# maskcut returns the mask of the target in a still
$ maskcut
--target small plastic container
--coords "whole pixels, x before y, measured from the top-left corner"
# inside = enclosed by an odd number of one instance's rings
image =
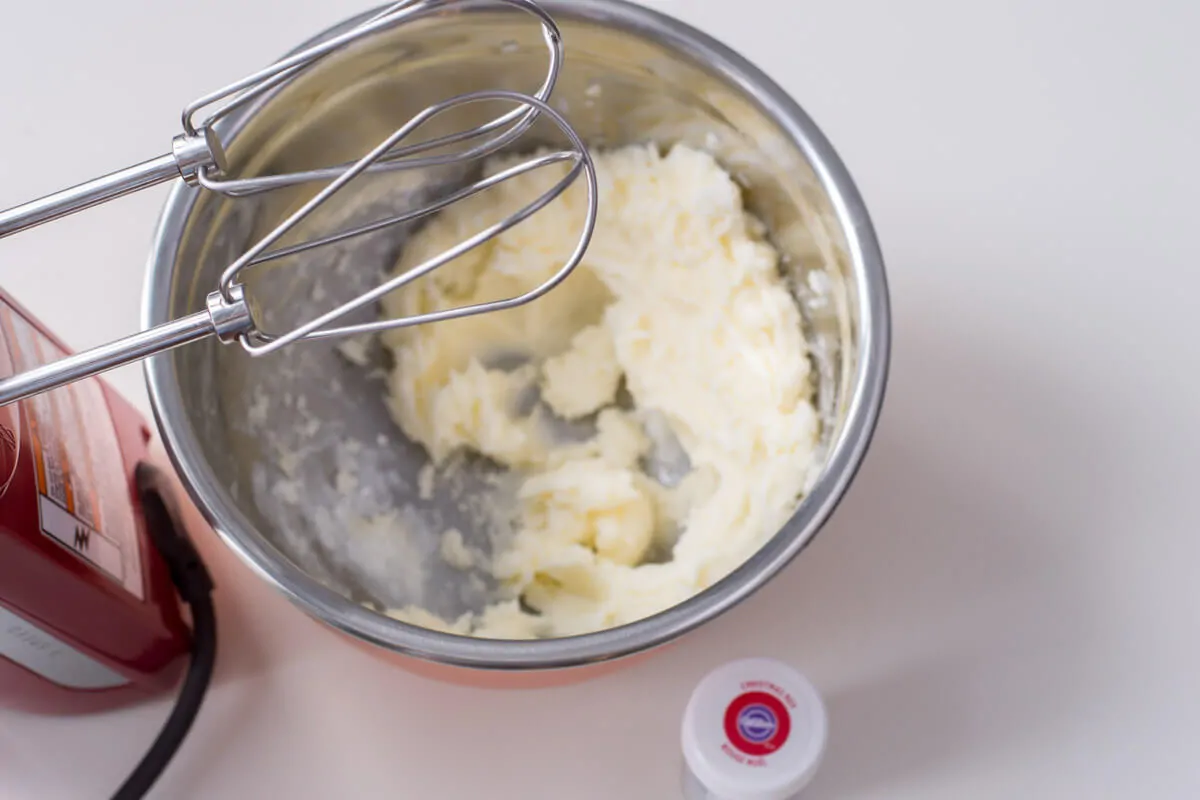
[[[753,658],[731,662],[711,672],[696,687],[684,713],[681,738],[684,761],[683,793],[686,800],[793,800],[811,780],[823,756],[828,734],[828,721],[824,703],[813,685],[791,666],[772,659]]]

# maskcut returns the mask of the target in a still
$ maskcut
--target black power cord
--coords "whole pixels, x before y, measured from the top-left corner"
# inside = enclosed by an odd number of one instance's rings
[[[153,466],[143,463],[138,466],[135,477],[139,491],[148,532],[167,565],[173,582],[182,600],[190,606],[192,619],[192,650],[188,670],[174,707],[158,736],[141,761],[113,796],[113,800],[139,800],[144,797],[172,759],[193,724],[210,684],[217,651],[216,621],[212,598],[213,582],[203,562],[180,522],[165,475]]]

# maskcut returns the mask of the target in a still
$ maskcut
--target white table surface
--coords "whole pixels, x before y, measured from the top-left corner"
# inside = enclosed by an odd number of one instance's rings
[[[447,687],[408,675],[365,654],[290,607],[210,539],[203,541],[220,583],[221,656],[215,686],[190,739],[155,790],[161,798],[605,798],[669,798],[677,795],[679,716],[699,675],[732,654],[785,657],[812,677],[830,703],[832,736],[828,758],[806,798],[919,798],[1200,798],[1200,544],[1195,483],[1200,474],[1200,352],[1195,315],[1200,294],[1200,90],[1200,5],[1191,0],[980,0],[838,0],[661,0],[661,5],[728,41],[777,77],[822,124],[861,185],[884,243],[896,314],[893,376],[880,433],[851,494],[811,549],[757,597],[671,649],[611,677],[564,690],[500,693]],[[0,208],[165,150],[183,102],[259,64],[361,6],[352,0],[71,1],[7,4],[0,21]],[[92,345],[135,328],[147,242],[165,191],[159,189],[0,243],[0,281],[74,346]],[[50,719],[0,712],[0,798],[106,798],[154,737],[169,707],[166,700],[133,710],[84,718]],[[129,368],[112,376],[117,386],[145,408],[140,372]],[[218,44],[188,48],[192,36]]]

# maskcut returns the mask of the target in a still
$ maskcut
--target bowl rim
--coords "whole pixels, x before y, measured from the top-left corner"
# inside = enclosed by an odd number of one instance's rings
[[[709,35],[663,13],[625,0],[538,0],[555,19],[579,20],[630,32],[707,65],[773,120],[808,160],[846,235],[850,266],[858,279],[860,354],[843,430],[831,445],[826,465],[791,518],[748,560],[712,586],[664,612],[616,628],[570,637],[529,641],[479,639],[434,631],[392,619],[353,602],[302,572],[262,535],[234,502],[201,455],[199,439],[187,419],[171,353],[147,358],[144,368],[152,410],[168,457],[192,500],[222,541],[259,575],[307,613],[345,633],[395,652],[446,665],[496,670],[537,670],[582,666],[628,656],[668,643],[729,610],[771,580],[812,541],[844,496],[859,469],[876,429],[887,385],[891,343],[889,291],[880,244],[861,195],[836,151],[806,112],[777,83],[741,55]],[[180,182],[174,186],[160,214],[149,255],[143,295],[142,320],[146,327],[168,321],[174,262],[199,191]],[[237,131],[257,110],[253,103],[224,118],[221,133]],[[294,52],[372,15],[374,10],[344,20],[298,46]]]

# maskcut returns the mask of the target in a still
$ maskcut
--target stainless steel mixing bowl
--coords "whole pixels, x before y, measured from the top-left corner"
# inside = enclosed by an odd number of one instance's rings
[[[192,497],[228,545],[304,610],[349,634],[385,648],[442,664],[508,670],[528,670],[594,664],[663,644],[727,610],[768,581],[813,538],[843,495],[867,449],[883,397],[889,353],[889,308],[882,256],[862,200],[830,144],[796,103],[754,66],[713,39],[667,16],[619,0],[547,0],[544,4],[562,26],[568,59],[554,100],[592,146],[686,142],[713,152],[746,188],[748,206],[766,220],[804,314],[820,375],[818,398],[824,422],[822,466],[790,521],[739,569],[696,597],[653,617],[612,630],[576,637],[534,641],[485,640],[455,636],[402,623],[374,610],[417,600],[449,618],[486,600],[487,575],[463,575],[437,557],[436,526],[454,524],[470,536],[474,530],[469,505],[486,486],[467,478],[423,501],[417,488],[424,451],[404,439],[386,412],[377,371],[350,362],[326,343],[303,344],[258,360],[209,340],[153,359],[146,366],[152,401],[169,454]],[[293,85],[228,117],[222,126],[231,161],[254,173],[343,160],[364,151],[423,106],[458,92],[493,87],[529,90],[537,86],[545,58],[538,29],[518,13],[480,11],[409,25],[328,61]],[[223,267],[303,197],[297,193],[236,201],[178,186],[166,205],[149,265],[144,321],[153,325],[200,308]],[[408,232],[392,230],[338,251],[318,253],[262,270],[251,287],[269,295],[268,321],[280,324],[357,292],[391,268]],[[462,175],[443,173],[414,179],[372,178],[313,220],[309,232],[364,218]],[[398,537],[388,509],[404,508],[402,524],[418,533]]]

